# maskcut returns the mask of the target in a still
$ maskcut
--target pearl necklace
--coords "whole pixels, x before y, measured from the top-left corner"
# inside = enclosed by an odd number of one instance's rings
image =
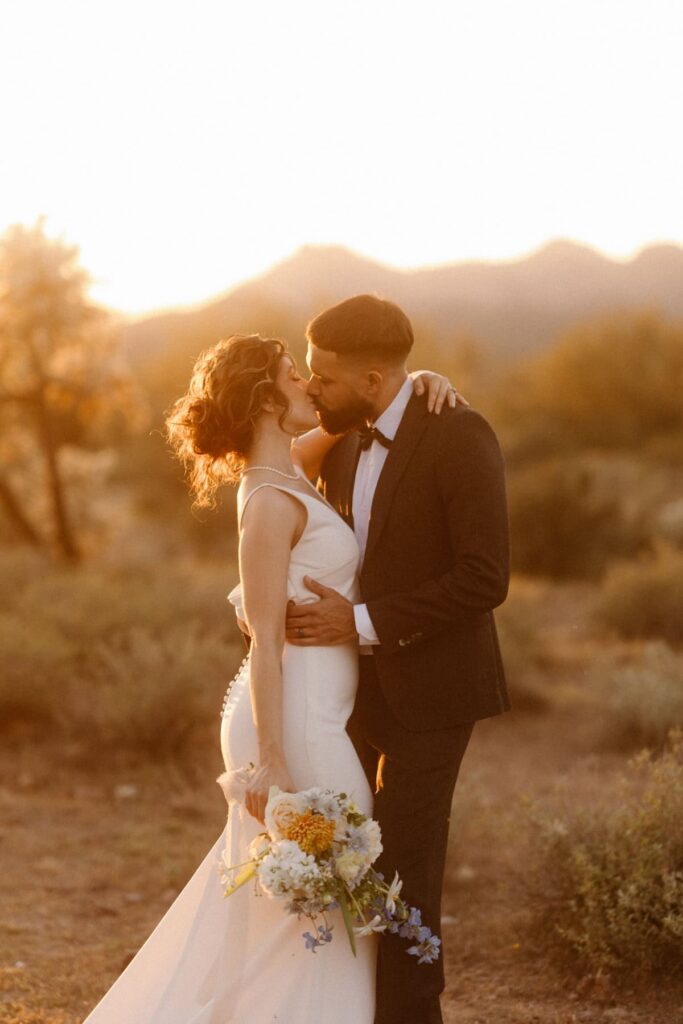
[[[256,465],[243,469],[241,474],[243,477],[246,473],[258,470],[268,470],[277,474],[287,479],[294,480],[299,480],[300,478],[299,474],[289,474],[274,467],[263,465]]]

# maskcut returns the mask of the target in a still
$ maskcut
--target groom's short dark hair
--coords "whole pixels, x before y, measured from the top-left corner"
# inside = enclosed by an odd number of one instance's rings
[[[322,350],[335,352],[340,356],[357,357],[374,357],[391,364],[405,361],[413,345],[414,339],[411,323],[405,313],[394,303],[370,294],[355,295],[327,309],[311,320],[307,327],[306,336],[309,342]]]

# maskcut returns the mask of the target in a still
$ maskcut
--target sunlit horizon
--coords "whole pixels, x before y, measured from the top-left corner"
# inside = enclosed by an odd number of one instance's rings
[[[0,197],[0,229],[46,216],[45,231],[79,247],[95,300],[132,318],[199,304],[265,272],[306,245],[335,245],[392,268],[411,269],[471,261],[504,262],[521,258],[560,238],[588,246],[609,258],[627,261],[652,244],[683,245],[683,206],[679,199],[683,151],[671,113],[683,84],[679,55],[683,10],[674,0],[588,2],[557,6],[526,0],[512,7],[497,0],[471,5],[346,2],[322,4],[301,0],[284,7],[260,0],[242,6],[211,0],[194,3],[91,4],[78,0],[57,7],[46,0],[27,0],[6,10],[0,47],[0,78],[6,98]]]
[[[189,310],[206,304],[243,286],[264,277],[279,264],[295,258],[303,249],[342,249],[351,256],[370,261],[388,269],[406,273],[433,270],[449,266],[473,263],[491,265],[503,265],[527,258],[557,242],[568,242],[579,247],[588,248],[603,258],[622,263],[632,262],[642,251],[652,247],[673,245],[683,250],[683,243],[667,239],[657,239],[643,243],[625,253],[609,253],[590,243],[578,239],[551,237],[525,251],[502,257],[468,257],[421,264],[409,264],[401,265],[377,258],[337,242],[302,243],[297,248],[248,275],[230,282],[217,290],[186,301],[174,301],[169,304],[152,307],[146,306],[136,309],[125,309],[111,306],[106,297],[106,292],[95,280],[89,290],[90,295],[126,319],[141,319],[174,311]]]

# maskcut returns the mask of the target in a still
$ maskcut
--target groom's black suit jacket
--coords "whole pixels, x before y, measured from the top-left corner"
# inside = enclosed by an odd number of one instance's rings
[[[378,678],[387,701],[399,721],[412,732],[439,729],[495,715],[511,708],[492,609],[505,601],[509,580],[509,539],[504,460],[496,435],[484,417],[469,406],[444,407],[439,416],[428,413],[425,396],[412,395],[379,478],[372,507],[366,552],[360,575],[360,590],[381,643],[373,648]],[[353,431],[334,447],[323,462],[320,484],[325,496],[351,526],[353,485],[360,450],[358,434]]]

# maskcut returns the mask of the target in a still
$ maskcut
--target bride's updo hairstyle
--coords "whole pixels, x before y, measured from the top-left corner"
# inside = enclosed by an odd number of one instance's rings
[[[281,425],[289,410],[289,402],[275,384],[279,363],[286,350],[285,343],[278,339],[263,338],[258,335],[237,336],[222,340],[201,354],[195,364],[187,393],[175,402],[166,415],[166,437],[183,466],[197,507],[215,507],[215,491],[223,484],[233,484],[238,480],[254,437],[255,425],[261,413],[264,401],[271,399],[282,408]]]

